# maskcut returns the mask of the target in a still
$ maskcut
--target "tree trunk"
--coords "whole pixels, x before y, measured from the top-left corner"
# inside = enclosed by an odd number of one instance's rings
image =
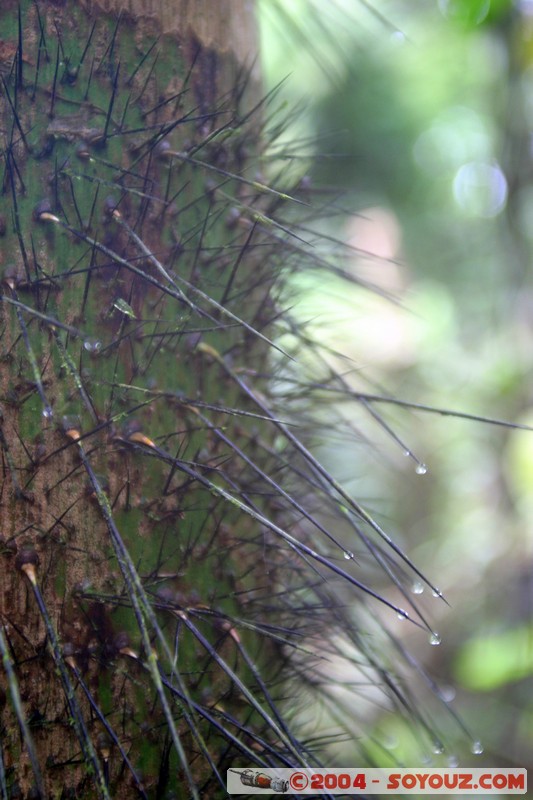
[[[241,749],[250,759],[268,719],[249,690],[238,686],[254,672],[248,655],[232,620],[242,615],[262,538],[258,524],[235,507],[247,501],[258,515],[264,501],[253,498],[255,476],[243,475],[243,462],[234,464],[235,447],[252,447],[248,400],[230,368],[246,350],[249,365],[265,356],[272,268],[251,244],[253,225],[249,209],[263,192],[244,181],[256,151],[258,117],[247,118],[257,86],[252,64],[257,51],[251,2],[57,2],[4,3],[1,14],[3,183],[2,188],[2,435],[4,478],[2,497],[2,647],[7,678],[1,777],[2,788],[15,798],[17,790],[50,796],[117,797],[203,794],[226,779],[223,769]],[[249,551],[239,545],[249,535]]]

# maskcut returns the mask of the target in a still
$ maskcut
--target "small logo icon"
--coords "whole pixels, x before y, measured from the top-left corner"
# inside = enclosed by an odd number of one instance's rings
[[[267,790],[270,792],[283,793],[288,791],[289,787],[289,781],[285,779],[271,776],[265,774],[251,769],[237,770],[233,769],[228,770],[239,775],[241,783],[246,786]]]

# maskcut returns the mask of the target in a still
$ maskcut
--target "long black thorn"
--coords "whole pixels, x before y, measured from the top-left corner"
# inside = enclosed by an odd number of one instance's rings
[[[203,123],[214,119],[224,112],[215,112],[208,114],[201,114],[197,116],[192,115],[197,109],[193,108],[181,117],[163,125],[156,123],[152,125],[145,125],[120,131],[120,135],[126,135],[132,136],[138,134],[145,134],[149,131],[155,131],[154,135],[148,138],[136,148],[137,158],[132,162],[132,167],[142,159],[149,150],[154,148],[161,139],[165,137],[175,129],[185,124],[193,125]],[[119,133],[116,133],[111,136],[119,135]]]
[[[8,151],[8,155],[10,159],[10,163],[17,175],[18,180],[20,185],[20,194],[25,195],[26,193],[26,184],[24,183],[24,179],[20,170],[19,169],[17,162],[13,153],[13,142],[11,142]]]
[[[88,268],[86,272],[86,276],[80,311],[82,318],[84,317],[86,304],[89,296],[89,292],[93,273],[94,269],[95,257],[95,251],[94,246],[91,252],[91,257]]]
[[[60,48],[61,59],[63,62],[67,62],[67,57],[65,53],[60,29],[59,28],[58,23],[56,19],[54,19],[54,26],[58,44],[59,50]]]
[[[109,66],[110,70],[114,70],[113,61],[115,53],[115,47],[117,39],[118,32],[122,21],[122,16],[123,12],[121,8],[118,14],[116,22],[111,39],[109,45],[104,54],[98,68],[98,72],[109,52]],[[113,73],[109,72],[110,76]]]
[[[289,727],[285,722],[270,693],[265,683],[259,670],[253,660],[249,655],[241,641],[237,632],[232,628],[228,631],[228,635],[232,638],[237,648],[252,674],[276,720],[290,741],[294,749],[303,754],[303,749],[301,743],[296,740]]]
[[[19,4],[18,11],[18,35],[17,58],[17,66],[16,83],[19,89],[23,89],[23,65],[24,61],[23,56],[23,40],[22,17],[22,12]]]
[[[33,236],[34,235],[30,234],[30,242],[32,254],[32,260],[33,266],[35,273],[35,281],[30,285],[40,286],[40,279],[39,272],[41,269],[38,259]],[[36,291],[36,302],[37,308],[40,312],[42,310],[41,297],[41,293]],[[46,300],[43,306],[46,307]]]
[[[126,100],[118,128],[118,131],[121,132],[123,131],[127,114],[129,109],[132,96],[131,91],[127,96]],[[126,175],[128,170],[125,170]]]
[[[231,119],[216,128],[215,128],[199,142],[193,145],[188,149],[187,153],[191,155],[208,146],[211,141],[218,138],[226,131],[232,134],[232,126],[235,120]]]
[[[268,105],[274,99],[288,79],[284,78],[270,90],[266,94],[262,96],[258,103],[250,109],[247,112],[240,120],[241,127],[250,119],[256,118],[260,109]]]
[[[297,763],[306,766],[306,762],[301,752],[293,745],[291,740],[285,733],[278,723],[260,704],[244,683],[239,677],[231,668],[227,662],[223,659],[185,612],[177,612],[184,623],[196,639],[206,651],[244,696],[250,705],[262,718],[272,732],[274,732],[284,744],[288,751],[292,753]]]
[[[251,459],[228,437],[218,428],[214,425],[202,414],[198,410],[196,413],[208,428],[220,439],[227,445],[260,477],[270,486],[274,489],[277,494],[283,496],[295,510],[305,518],[344,553],[347,553],[347,548],[340,543],[327,529],[294,498],[288,493],[266,473]]]
[[[0,653],[2,657],[2,663],[6,674],[12,705],[16,715],[22,736],[31,765],[36,785],[42,799],[46,798],[46,794],[37,755],[24,711],[20,695],[18,684],[10,654],[4,636],[2,625],[0,628]]]
[[[229,297],[239,267],[243,258],[251,243],[251,241],[256,229],[256,224],[254,223],[250,229],[246,240],[240,251],[234,264],[230,275],[225,287],[223,295],[220,301],[222,305],[225,305]]]
[[[137,105],[140,101],[147,87],[159,57],[159,52],[157,52],[154,58],[147,75],[141,90],[135,99],[134,104]]]
[[[1,75],[4,92],[5,94],[13,114],[13,121],[18,130],[25,148],[28,153],[31,153],[32,149],[28,142],[20,121],[16,108],[16,104],[14,104],[7,84],[3,75]],[[8,150],[11,151],[11,146]]]
[[[62,528],[66,533],[68,530],[67,525],[62,521],[68,514],[76,505],[79,501],[79,498],[75,498],[62,512],[58,518],[52,513],[50,512],[53,520],[52,524],[41,535],[44,537],[49,537],[52,533],[55,527]],[[47,491],[52,492],[52,488]],[[75,473],[70,473],[71,475]]]
[[[136,66],[134,70],[127,79],[125,84],[130,87],[138,71],[143,65],[145,61],[149,56],[152,51],[159,41],[158,37],[152,44],[147,51],[141,58],[139,62]]]
[[[96,19],[92,26],[87,40],[79,61],[79,68],[83,65],[85,58],[90,46],[95,29],[96,25]]]
[[[17,194],[12,171],[12,159],[10,156],[7,160],[8,167],[10,175],[10,180],[13,204],[12,207],[12,216],[15,230],[17,237],[25,271],[27,281],[31,285],[31,277],[27,253],[21,229],[17,198]]]
[[[64,222],[58,221],[60,225],[77,237],[88,243],[93,244],[96,248],[110,257],[112,261],[139,275],[147,282],[156,286],[163,292],[178,299],[196,313],[216,323],[216,319],[207,312],[195,305],[181,290],[154,256],[134,232],[127,226],[131,237],[141,242],[141,251],[154,263],[160,267],[168,281],[174,286],[175,290],[169,288],[133,265],[130,260],[126,260],[113,251],[94,239],[68,225]],[[192,292],[197,294],[210,304],[243,327],[247,329],[254,335],[261,339],[290,359],[295,360],[280,347],[226,308],[221,306],[211,297],[177,275],[176,280],[181,280]]]
[[[172,174],[171,170],[167,170],[166,183],[165,191],[164,196],[164,204],[162,214],[163,217],[166,212],[179,194],[181,193],[183,189],[185,184],[179,186],[179,187],[170,200],[169,199],[170,192],[172,184]]]
[[[113,180],[105,180],[98,176],[91,175],[73,170],[68,164],[62,168],[61,174],[85,180],[91,183],[102,186],[109,186],[116,190],[118,183],[127,177],[139,180],[146,181],[146,174],[140,174],[124,167],[113,163],[96,155],[92,154],[91,161],[101,164],[119,173]],[[145,198],[162,203],[164,202],[157,195],[147,194],[131,186],[120,185],[122,191],[137,197]]]
[[[70,356],[65,345],[62,340],[56,328],[52,326],[52,333],[63,360],[72,376],[79,393],[94,423],[98,423],[99,418],[91,398],[88,394],[83,384],[82,378]]]
[[[72,671],[83,691],[94,713],[107,732],[110,738],[120,753],[124,762],[128,768],[135,783],[137,791],[144,800],[149,800],[142,785],[142,780],[136,771],[121,743],[119,738],[101,710],[84,680],[79,670],[74,656],[64,653],[65,661]]]
[[[131,346],[131,339],[144,327],[145,323],[141,322],[134,328],[125,329],[124,320],[123,320],[119,331],[113,340],[99,351],[100,355],[112,352],[114,350],[118,350],[119,345],[123,342],[129,343]],[[113,397],[114,388],[125,386],[114,381],[115,376],[114,374],[113,380],[108,383],[112,387],[111,398]]]
[[[59,67],[60,60],[59,56],[60,48],[60,40],[58,40],[58,45],[56,49],[56,59],[54,73],[51,95],[49,113],[49,115],[52,119],[54,115],[54,109],[56,96],[57,82]]]
[[[39,6],[37,0],[34,0],[34,7],[36,11],[40,34],[38,48],[40,52],[42,45],[45,51],[46,59],[48,61],[50,61],[46,41],[46,37],[45,32],[40,13]]]
[[[24,499],[25,495],[19,483],[16,471],[16,467],[6,439],[3,432],[3,429],[0,425],[0,445],[7,463],[14,489],[16,499]],[[1,415],[0,420],[1,422]]]
[[[349,387],[340,388],[336,389],[327,383],[321,382],[314,382],[306,385],[306,389],[313,389],[350,396],[359,401],[363,400],[372,403],[392,404],[396,406],[443,416],[447,416],[514,429],[533,431],[533,426],[481,415],[433,406],[416,402],[399,399],[395,397],[349,389]],[[291,382],[290,378],[286,379]],[[335,378],[339,376],[331,376]]]
[[[91,231],[92,223],[97,202],[100,188],[100,184],[97,182],[96,189],[91,207],[87,224],[87,229]],[[94,245],[93,250],[94,252]]]
[[[233,180],[250,187],[261,193],[273,195],[282,200],[288,200],[303,205],[308,205],[308,203],[300,199],[287,194],[258,181],[245,178],[243,175],[237,174],[219,167],[211,163],[192,157],[186,152],[182,152],[169,149],[161,151],[161,157],[171,157],[189,164],[200,167],[220,175],[229,180]],[[305,241],[277,223],[282,230],[303,242]]]
[[[365,593],[396,612],[401,617],[408,620],[417,627],[426,630],[425,626],[417,622],[403,609],[397,606],[375,591],[358,580],[324,556],[296,538],[245,503],[189,466],[183,461],[178,462],[160,448],[153,444],[149,445],[130,441],[130,445],[138,448],[151,455],[159,458],[168,463],[175,463],[178,469],[196,480],[202,485],[248,515],[280,537],[296,552],[300,555],[307,556],[321,564]],[[417,571],[420,577],[427,583],[427,579]],[[405,557],[400,550],[399,555]]]
[[[148,664],[170,733],[194,800],[199,800],[197,789],[177,730],[174,723],[166,697],[160,684],[160,674],[148,632],[145,617],[154,629],[170,661],[171,657],[166,641],[159,626],[154,612],[147,597],[140,579],[114,520],[108,500],[92,468],[82,445],[80,433],[75,430],[65,432],[69,439],[77,444],[80,457],[95,492],[99,506],[110,536],[132,605],[148,660]]]
[[[9,796],[8,792],[6,776],[6,767],[5,767],[3,750],[0,747],[0,794],[1,800],[9,800]]]
[[[270,346],[277,350],[292,361],[296,360],[286,352],[282,348],[259,331],[256,330],[245,321],[226,308],[188,281],[178,275],[174,280],[143,242],[125,221],[121,215],[114,218],[119,224],[125,228],[137,246],[165,278],[178,291],[180,298],[184,300],[190,307],[196,310],[196,306],[191,302],[178,286],[176,281],[183,283],[187,289],[195,294],[212,306],[218,311],[241,325],[252,334],[261,339]]]
[[[83,241],[94,246],[94,248],[108,256],[112,262],[120,265],[143,278],[147,282],[157,287],[160,291],[173,297],[183,303],[193,311],[203,317],[215,323],[218,321],[208,313],[197,306],[188,299],[179,288],[174,290],[163,284],[142,270],[134,266],[131,261],[123,258],[109,248],[84,233],[69,226],[64,223],[60,223],[64,228]]]
[[[93,744],[88,732],[82,712],[75,695],[74,689],[70,680],[55,631],[36,577],[36,552],[20,550],[17,556],[17,567],[26,575],[33,591],[34,596],[46,629],[51,653],[61,681],[66,701],[74,729],[84,755],[84,759],[94,772],[94,779],[98,796],[104,800],[111,800]],[[31,557],[33,561],[27,561]]]
[[[398,444],[404,454],[412,460],[417,466],[417,470],[423,475],[427,470],[426,466],[416,455],[412,450],[401,438],[379,413],[375,411],[370,402],[361,398],[360,403],[376,421],[383,430],[389,435],[392,440]]]
[[[474,739],[471,732],[466,726],[461,717],[443,696],[442,691],[431,676],[422,665],[402,643],[399,639],[388,632],[388,636],[407,663],[415,669],[415,670],[422,678],[432,692],[445,707],[460,729],[470,740]]]
[[[113,372],[113,376],[111,384],[111,390],[108,398],[106,398],[106,404],[109,408],[111,414],[112,412],[115,396],[115,389],[116,385],[115,381],[115,377],[117,374],[119,366],[123,360],[123,356],[118,347],[116,347],[115,362]],[[122,319],[121,324],[121,328],[123,328],[126,320]],[[119,331],[118,339],[120,340],[121,336],[121,332]],[[129,330],[126,335],[129,340]]]
[[[389,564],[389,559],[378,544],[377,547],[363,532],[359,526],[354,525],[361,540],[369,552],[398,589],[430,633],[434,636],[438,636],[416,603],[406,590],[404,585]],[[444,597],[443,600],[449,605]]]
[[[112,91],[110,101],[108,107],[102,140],[102,144],[106,144],[110,124],[111,122],[111,117],[117,93],[119,76],[120,72],[120,61],[119,61],[115,72],[112,87]]]
[[[186,93],[183,89],[171,96],[160,101],[154,106],[148,110],[143,113],[143,117],[145,118],[161,109],[165,107],[172,102],[182,97]]]
[[[58,167],[57,152],[54,157],[54,169],[50,179],[51,195],[50,200],[53,207],[59,213],[63,213],[64,217],[66,215],[60,199],[59,184],[59,169]],[[66,219],[67,223],[69,222],[68,217]],[[61,165],[63,168],[64,164]]]
[[[262,759],[257,752],[250,748],[239,738],[226,728],[221,725],[219,719],[223,719],[240,731],[245,736],[256,741],[262,746],[265,744],[261,739],[248,728],[245,727],[226,712],[221,709],[216,709],[216,715],[211,715],[207,708],[192,700],[190,700],[191,705],[198,715],[207,720],[214,729],[219,731],[220,734],[237,748],[244,755],[251,759],[251,763],[255,763],[264,767],[268,766],[268,762]],[[176,695],[181,701],[185,700],[184,696],[174,684],[170,682],[166,676],[161,671],[161,680],[171,694]],[[271,748],[272,755],[281,756],[278,752]],[[261,747],[268,753],[271,746]],[[285,758],[286,765],[290,766],[291,762]]]
[[[213,216],[212,211],[213,197],[211,193],[209,193],[206,199],[207,203],[207,208],[205,212],[200,226],[199,235],[197,238],[197,244],[194,251],[194,254],[190,268],[189,275],[189,280],[193,282],[199,258],[203,250],[203,244],[208,221],[211,225]]]
[[[91,66],[89,72],[87,83],[84,95],[84,100],[87,101],[89,94],[90,87],[92,82],[93,75],[95,64],[95,58],[93,55],[93,58],[91,62]]]
[[[200,734],[192,715],[193,708],[191,702],[188,702],[191,714],[183,708],[183,704],[181,709],[185,720],[188,725],[193,737],[197,743],[199,748],[217,779],[221,787],[225,790],[226,782],[221,775],[209,751]]]
[[[18,310],[23,311],[40,320],[49,326],[59,328],[78,338],[88,338],[85,334],[78,329],[65,323],[63,323],[55,318],[47,315],[22,303],[14,297],[10,298],[4,294],[0,296],[0,301],[6,302],[16,307]]]
[[[149,209],[151,197],[148,194],[148,190],[152,185],[152,179],[150,178],[150,174],[152,163],[153,151],[150,152],[146,160],[146,167],[143,182],[143,192],[145,196],[142,198],[140,203],[136,221],[134,227],[141,232],[145,217]]]
[[[76,197],[73,180],[70,175],[67,175],[71,196],[80,228],[83,228],[84,224],[80,212],[77,202]]]
[[[244,64],[239,68],[233,88],[234,99],[234,104],[237,109],[240,109],[244,95],[250,84],[250,80],[257,66],[258,56],[255,56],[251,62],[248,62],[245,66]]]
[[[525,424],[512,422],[470,413],[436,407],[415,402],[400,400],[396,398],[370,394],[354,392],[354,394],[366,399],[367,401],[379,403],[386,403],[443,416],[447,416],[490,424],[499,426],[524,430],[533,431],[533,427]]]
[[[310,466],[313,472],[320,476],[336,493],[346,506],[371,527],[413,571],[437,596],[444,600],[441,592],[427,578],[386,532],[382,529],[369,513],[356,501],[345,490],[326,470],[292,432],[288,427],[278,422],[272,422],[280,430]],[[230,368],[218,353],[211,353],[227,373],[241,388],[244,393],[266,414],[271,414],[270,410],[265,404],[248,386],[245,381]]]

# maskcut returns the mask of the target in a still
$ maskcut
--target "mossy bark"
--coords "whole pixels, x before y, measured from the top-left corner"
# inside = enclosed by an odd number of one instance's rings
[[[221,775],[239,752],[259,752],[266,723],[234,676],[249,686],[253,660],[268,657],[269,645],[234,625],[254,600],[248,593],[264,570],[265,531],[237,506],[244,501],[260,514],[268,510],[268,498],[255,494],[254,477],[222,437],[268,464],[271,433],[246,416],[254,404],[235,378],[237,368],[251,370],[266,359],[271,286],[277,275],[267,254],[252,246],[255,208],[261,210],[262,190],[233,176],[252,180],[261,120],[249,112],[258,96],[251,3],[55,1],[5,2],[0,13],[1,64],[2,208],[0,250],[3,270],[2,335],[0,370],[3,466],[0,596],[6,670],[0,678],[4,693],[1,784],[13,798],[19,790],[54,797],[160,797],[218,793],[215,766]]]

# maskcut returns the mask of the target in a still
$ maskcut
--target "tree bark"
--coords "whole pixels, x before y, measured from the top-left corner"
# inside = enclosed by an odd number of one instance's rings
[[[0,246],[3,272],[1,390],[3,455],[1,589],[4,719],[0,785],[10,795],[61,797],[203,796],[220,790],[226,768],[240,752],[249,763],[268,729],[280,734],[247,686],[267,643],[236,629],[234,621],[253,603],[246,593],[257,582],[256,551],[264,536],[259,524],[236,506],[245,503],[261,515],[269,504],[246,495],[255,488],[234,448],[259,449],[248,413],[253,405],[230,365],[264,359],[271,307],[267,299],[274,276],[268,257],[259,261],[253,239],[252,205],[260,208],[264,191],[251,181],[260,122],[247,116],[258,91],[253,6],[251,2],[40,2],[4,3],[0,13],[2,74],[1,108],[3,172]],[[266,431],[262,445],[265,454],[273,434]]]

